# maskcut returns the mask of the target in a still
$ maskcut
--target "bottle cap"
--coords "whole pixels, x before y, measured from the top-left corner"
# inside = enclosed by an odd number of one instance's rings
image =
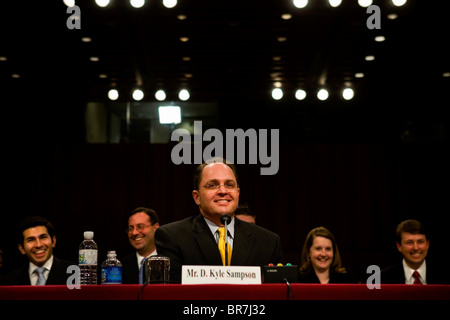
[[[92,240],[94,236],[94,232],[92,231],[85,231],[84,234],[84,239],[87,240]]]
[[[107,252],[107,257],[116,257],[117,255],[116,256],[116,252],[115,250],[111,250]]]

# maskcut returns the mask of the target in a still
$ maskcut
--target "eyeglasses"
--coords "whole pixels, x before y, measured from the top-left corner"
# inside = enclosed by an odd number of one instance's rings
[[[139,232],[143,231],[145,228],[150,226],[152,225],[150,225],[139,224],[134,227],[135,226],[130,226],[126,229],[126,233],[128,234],[133,232],[135,228],[138,232]]]
[[[215,191],[219,190],[221,186],[224,186],[226,190],[230,191],[238,189],[236,183],[232,182],[228,182],[224,184],[210,183],[209,183],[203,186],[203,188],[207,189],[209,191]]]

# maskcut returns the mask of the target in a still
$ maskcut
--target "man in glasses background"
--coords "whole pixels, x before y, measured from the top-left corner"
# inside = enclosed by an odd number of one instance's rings
[[[159,221],[157,213],[153,209],[142,207],[140,207],[133,210],[128,220],[128,224],[126,231],[131,246],[136,250],[135,254],[127,256],[121,259],[122,265],[122,283],[127,284],[133,284],[144,283],[143,274],[143,269],[142,265],[145,258],[153,255],[157,255],[154,236],[155,236],[155,232],[159,227]]]

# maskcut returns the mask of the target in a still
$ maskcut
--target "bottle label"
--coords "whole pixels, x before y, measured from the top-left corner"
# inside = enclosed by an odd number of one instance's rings
[[[97,265],[97,250],[88,249],[86,250],[79,250],[79,265]]]
[[[101,283],[104,284],[121,284],[122,282],[122,267],[105,267],[101,269]]]

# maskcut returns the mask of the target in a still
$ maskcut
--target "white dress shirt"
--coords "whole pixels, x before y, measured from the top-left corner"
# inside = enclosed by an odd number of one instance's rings
[[[30,281],[31,285],[35,286],[38,279],[38,274],[34,271],[39,267],[37,266],[31,262],[29,262],[29,273]],[[44,276],[47,281],[48,277],[48,276],[52,266],[53,262],[53,255],[52,255],[49,260],[47,260],[43,266],[45,268],[44,272]]]
[[[413,276],[414,271],[416,271],[419,273],[422,284],[426,284],[426,261],[424,261],[422,265],[416,270],[409,267],[406,263],[404,259],[403,260],[403,267],[405,275],[405,283],[408,284],[414,284],[415,279]]]
[[[233,218],[227,227],[228,235],[228,242],[231,248],[232,250],[233,248],[234,237],[235,225],[235,219]],[[219,239],[219,234],[218,232],[219,226],[214,223],[206,218],[204,218],[213,235],[216,240],[217,244]]]
[[[143,259],[148,258],[141,255],[137,252],[136,251],[137,261],[138,263],[137,266],[139,270]],[[157,255],[157,251],[156,250],[152,252],[148,257],[151,256]]]

